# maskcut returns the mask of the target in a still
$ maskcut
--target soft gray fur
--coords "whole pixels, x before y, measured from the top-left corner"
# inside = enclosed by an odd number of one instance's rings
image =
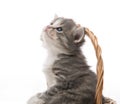
[[[44,47],[47,48],[49,56],[46,63],[47,63],[47,67],[45,67],[45,71],[47,79],[48,87],[47,91],[43,93],[40,93],[31,98],[28,102],[28,104],[95,104],[95,96],[96,84],[97,80],[96,78],[96,74],[90,70],[88,65],[87,64],[84,56],[81,50],[81,46],[83,45],[84,41],[84,28],[76,24],[72,19],[69,19],[58,17],[51,22],[51,24],[46,27],[45,28],[42,33],[42,38]],[[52,61],[48,61],[52,59]]]

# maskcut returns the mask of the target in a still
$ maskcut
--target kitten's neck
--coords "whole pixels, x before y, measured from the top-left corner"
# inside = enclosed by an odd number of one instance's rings
[[[54,47],[47,49],[48,56],[55,56],[56,57],[60,54],[69,54],[66,50],[62,50]]]
[[[55,51],[47,50],[47,57],[45,62],[45,66],[50,67],[52,67],[53,63],[58,59],[59,52]]]

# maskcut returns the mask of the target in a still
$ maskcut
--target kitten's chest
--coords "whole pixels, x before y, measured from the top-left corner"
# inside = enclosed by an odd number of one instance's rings
[[[47,82],[48,87],[50,87],[56,84],[56,81],[55,76],[52,70],[53,65],[55,61],[56,59],[57,61],[57,57],[55,56],[49,55],[46,60],[45,62],[43,71],[45,75]]]

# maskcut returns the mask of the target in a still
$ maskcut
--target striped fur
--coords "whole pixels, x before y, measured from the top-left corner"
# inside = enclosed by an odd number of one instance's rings
[[[95,92],[97,79],[96,78],[96,74],[89,69],[89,67],[86,62],[85,57],[82,52],[81,49],[82,44],[83,46],[84,40],[85,39],[80,39],[84,33],[84,28],[82,27],[78,27],[74,21],[70,19],[62,18],[57,18],[52,21],[52,23],[43,30],[42,37],[44,47],[46,48],[48,52],[48,56],[44,70],[48,84],[48,89],[44,93],[38,94],[31,100],[30,100],[28,104],[95,104]],[[62,27],[62,31],[57,31],[56,28],[58,27]],[[75,43],[75,40],[77,40],[77,43]]]

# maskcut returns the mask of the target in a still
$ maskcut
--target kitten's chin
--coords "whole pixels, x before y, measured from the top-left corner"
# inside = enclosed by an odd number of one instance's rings
[[[43,42],[48,41],[48,34],[43,30],[41,34],[40,38]]]
[[[50,36],[47,32],[43,30],[42,33],[42,39],[43,41],[46,40],[48,41],[48,39],[52,39]]]
[[[55,41],[55,40],[50,38],[49,34],[44,31],[43,31],[41,35],[42,45],[48,52],[48,53],[55,54],[62,54],[62,53],[66,54],[67,52],[65,49],[56,42]]]
[[[49,35],[47,35],[49,34],[44,31],[42,31],[41,35],[42,45],[45,49],[50,50],[51,50],[51,47],[53,47],[53,43],[51,42],[53,42]]]

